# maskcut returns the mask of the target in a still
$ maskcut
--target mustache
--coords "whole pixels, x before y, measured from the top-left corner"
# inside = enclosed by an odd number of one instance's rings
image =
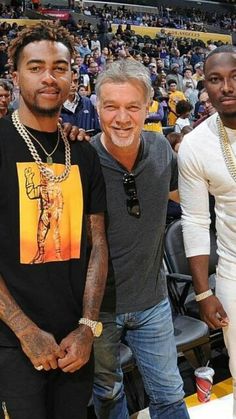
[[[236,96],[229,95],[225,95],[221,97],[220,96],[220,101],[223,102],[229,100],[236,100]]]

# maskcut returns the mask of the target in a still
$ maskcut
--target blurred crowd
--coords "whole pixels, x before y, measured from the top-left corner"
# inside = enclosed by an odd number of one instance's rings
[[[171,8],[163,7],[158,1],[158,6],[154,9],[155,13],[136,11],[129,9],[125,5],[114,8],[115,7],[105,3],[103,8],[92,5],[83,9],[80,8],[85,14],[97,17],[102,17],[111,23],[139,25],[153,27],[167,27],[179,29],[202,31],[207,31],[207,25],[213,25],[217,28],[232,30],[234,30],[236,26],[236,14],[229,12],[226,8],[225,12],[221,12],[213,10],[210,12],[202,8],[192,7],[188,7],[182,8],[171,5]]]
[[[163,132],[167,135],[173,132],[177,134],[176,138],[181,135],[181,131],[187,126],[192,127],[213,112],[205,96],[203,68],[206,55],[215,48],[223,43],[219,39],[216,43],[210,40],[206,44],[200,40],[174,37],[163,28],[155,38],[137,35],[129,23],[125,25],[119,24],[115,32],[112,29],[110,20],[115,17],[111,13],[111,7],[106,5],[101,11],[95,27],[85,20],[76,22],[72,20],[64,23],[70,31],[73,39],[75,51],[73,62],[73,77],[70,94],[62,109],[62,119],[84,129],[90,135],[100,130],[99,121],[96,109],[96,100],[95,87],[98,74],[114,60],[125,59],[133,59],[141,62],[149,69],[153,90],[149,110],[144,129],[150,131]],[[13,86],[13,68],[7,54],[9,42],[13,39],[21,28],[15,23],[11,24],[5,22],[0,24],[0,112],[1,116],[17,108],[19,100],[19,91]],[[0,16],[20,17],[20,11],[19,7],[0,6]],[[115,14],[125,13],[125,7],[119,7]],[[96,7],[91,6],[90,11],[96,13]]]

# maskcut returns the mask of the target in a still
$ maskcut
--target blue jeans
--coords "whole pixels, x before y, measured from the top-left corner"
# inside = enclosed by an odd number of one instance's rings
[[[183,383],[177,365],[177,356],[170,305],[167,298],[157,305],[144,311],[114,315],[114,313],[101,313],[100,318],[104,326],[103,336],[95,340],[95,376],[93,392],[95,411],[98,419],[125,419],[129,418],[123,384],[123,378],[119,356],[119,344],[122,334],[125,333],[125,338],[135,357],[138,368],[141,374],[146,392],[150,400],[149,411],[152,419],[190,419],[183,398]]]

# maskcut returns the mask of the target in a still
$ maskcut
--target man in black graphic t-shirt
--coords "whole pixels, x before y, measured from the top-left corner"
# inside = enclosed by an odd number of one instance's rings
[[[23,30],[11,44],[10,52],[15,68],[15,83],[21,88],[19,111],[14,112],[11,118],[0,120],[0,214],[1,218],[0,235],[0,419],[8,416],[12,419],[85,419],[87,405],[91,392],[93,373],[93,363],[91,352],[94,337],[101,333],[102,325],[97,321],[107,273],[107,252],[103,216],[105,205],[104,185],[98,158],[94,149],[86,142],[69,144],[58,122],[61,106],[69,92],[71,80],[71,57],[73,49],[68,32],[63,28],[47,22]],[[87,223],[90,227],[91,251],[87,269]],[[55,234],[55,218],[59,223]],[[58,242],[60,242],[60,254],[58,254]]]

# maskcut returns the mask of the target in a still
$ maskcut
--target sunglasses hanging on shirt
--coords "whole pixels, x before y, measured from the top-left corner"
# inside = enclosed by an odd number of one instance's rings
[[[129,197],[126,201],[127,210],[129,214],[130,215],[139,219],[141,214],[139,201],[137,195],[137,191],[136,187],[135,178],[133,174],[128,173],[124,173],[123,180],[123,184],[126,195]]]

